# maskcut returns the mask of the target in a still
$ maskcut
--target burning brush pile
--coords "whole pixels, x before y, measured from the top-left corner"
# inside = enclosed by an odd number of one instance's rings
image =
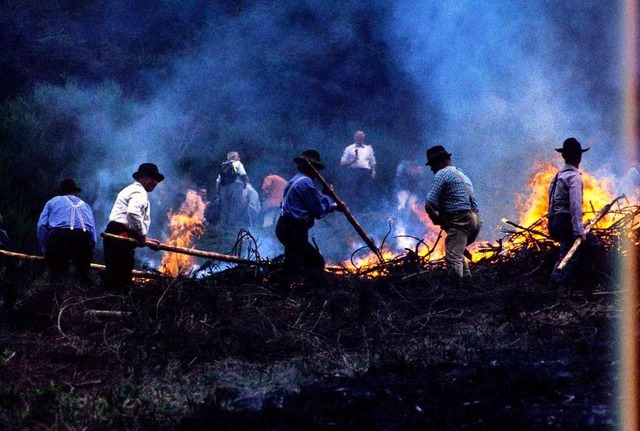
[[[467,256],[474,264],[475,269],[483,273],[486,265],[518,266],[527,260],[537,260],[540,264],[546,259],[540,259],[540,254],[544,254],[547,261],[555,253],[557,244],[549,237],[547,228],[548,186],[557,170],[552,164],[541,164],[534,169],[537,173],[531,180],[531,194],[518,197],[519,221],[515,222],[502,218],[504,236],[493,243],[473,243]],[[625,253],[623,238],[629,238],[632,245],[638,246],[640,222],[640,207],[637,200],[640,190],[632,197],[614,195],[614,182],[608,178],[598,178],[583,172],[584,192],[584,223],[598,240],[597,253]],[[375,277],[415,271],[415,275],[444,269],[444,233],[431,223],[419,203],[413,202],[412,210],[423,222],[427,232],[424,238],[413,238],[415,246],[398,255],[383,247],[380,256],[373,253],[345,261],[339,266],[329,266],[330,271],[342,274],[350,273],[368,277]],[[539,265],[531,270],[536,271],[542,269]],[[402,239],[411,237],[405,234]],[[545,268],[549,274],[551,268]]]
[[[126,297],[70,285],[52,291],[43,279],[22,268],[22,277],[3,272],[2,283],[20,283],[19,297],[10,311],[0,315],[0,429],[155,429],[278,430],[320,429],[600,429],[613,427],[616,420],[616,338],[613,332],[619,317],[614,259],[639,244],[640,208],[636,202],[616,198],[607,183],[585,175],[585,222],[599,218],[591,230],[601,242],[583,279],[574,289],[554,289],[548,281],[557,246],[546,236],[546,188],[554,169],[550,166],[535,181],[541,184],[521,203],[526,210],[517,222],[505,220],[504,237],[471,250],[475,286],[454,289],[447,283],[442,256],[443,235],[435,230],[399,255],[382,246],[381,252],[329,267],[325,289],[297,285],[285,291],[275,291],[268,279],[276,261],[261,258],[255,239],[243,230],[233,253],[226,255],[192,249],[202,226],[201,198],[190,192],[173,225],[187,240],[165,240],[165,257],[158,278],[149,279]],[[176,251],[207,259],[205,264],[176,260],[170,255]],[[214,262],[224,262],[235,266],[222,270]]]

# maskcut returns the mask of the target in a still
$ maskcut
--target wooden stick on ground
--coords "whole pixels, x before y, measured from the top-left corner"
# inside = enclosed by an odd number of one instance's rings
[[[623,193],[623,195],[617,197],[610,203],[604,206],[600,211],[585,227],[585,235],[608,213],[613,205],[619,200],[627,197]],[[582,242],[582,237],[577,237],[572,246],[558,265],[557,269],[560,271],[563,270],[571,258],[575,253]]]
[[[341,200],[314,166],[312,163],[305,159],[308,165],[315,173],[318,179],[323,186],[325,191],[331,196],[336,203],[338,207],[368,247],[369,247],[379,260],[381,264],[384,264],[384,259],[380,251],[370,236],[367,235],[367,234],[348,209],[345,203]]]
[[[144,245],[154,249],[156,248],[160,250],[196,256],[221,261],[239,264],[250,265],[269,265],[268,262],[255,261],[238,257],[238,256],[222,254],[218,253],[199,250],[191,248],[182,247],[161,243],[157,245],[146,243]],[[133,238],[125,237],[108,233],[100,233],[103,238],[112,239],[136,245],[141,246],[139,242]]]
[[[23,260],[45,261],[44,256],[36,255],[32,255],[8,251],[6,250],[0,249],[0,255],[6,256]],[[160,278],[163,276],[152,272],[135,270],[132,273],[134,277],[141,278]],[[91,263],[90,266],[93,270],[105,271],[105,266],[101,264]]]

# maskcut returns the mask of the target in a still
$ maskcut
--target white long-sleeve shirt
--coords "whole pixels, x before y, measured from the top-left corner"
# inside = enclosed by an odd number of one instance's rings
[[[360,168],[372,170],[377,165],[373,148],[369,145],[365,144],[362,146],[358,146],[354,143],[346,147],[341,158],[341,165],[350,167],[351,168]],[[358,153],[358,157],[356,161],[356,151]]]
[[[117,196],[116,200],[109,216],[109,220],[123,224],[141,236],[146,236],[149,230],[150,222],[150,204],[147,192],[139,181],[134,183],[124,188]]]

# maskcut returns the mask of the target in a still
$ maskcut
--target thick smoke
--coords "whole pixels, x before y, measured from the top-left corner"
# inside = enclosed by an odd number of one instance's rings
[[[617,127],[620,115],[618,82],[617,33],[618,11],[610,3],[597,1],[577,2],[468,2],[411,2],[395,9],[393,24],[396,50],[424,98],[430,100],[438,109],[437,121],[424,125],[426,146],[444,144],[453,154],[454,163],[463,168],[474,179],[486,222],[493,225],[504,216],[515,216],[514,194],[523,192],[535,160],[551,160],[561,164],[560,156],[553,151],[570,135],[593,149],[584,156],[584,168],[589,169],[612,165],[621,152]]]
[[[177,207],[186,187],[212,186],[218,165],[229,150],[239,150],[256,190],[264,176],[273,172],[288,178],[295,171],[290,159],[305,148],[316,147],[328,164],[327,176],[339,183],[338,159],[356,129],[364,129],[377,152],[380,169],[378,184],[381,208],[394,208],[392,192],[396,166],[402,159],[424,163],[424,149],[442,143],[453,153],[454,160],[475,182],[487,228],[484,236],[492,240],[491,230],[502,216],[514,217],[514,195],[526,191],[525,182],[534,158],[555,158],[554,148],[570,135],[593,147],[583,161],[586,168],[610,165],[618,152],[617,10],[603,1],[556,2],[539,0],[527,2],[373,2],[339,2],[305,1],[295,5],[269,1],[205,6],[200,2],[163,2],[163,8],[151,16],[125,2],[111,2],[107,11],[91,5],[76,9],[51,24],[77,38],[67,49],[81,49],[86,56],[76,56],[65,83],[48,90],[41,103],[52,111],[70,111],[75,117],[83,153],[82,166],[76,169],[84,184],[102,227],[117,191],[127,183],[140,162],[155,161],[168,178],[152,196],[154,207],[153,234],[160,236],[168,207]],[[154,46],[155,62],[140,55],[138,69],[131,69],[131,62],[108,62],[103,59],[134,56],[147,44]],[[37,28],[36,19],[25,11],[15,21]],[[377,226],[366,226],[377,234],[385,232],[386,214]],[[184,38],[170,38],[178,30]]]

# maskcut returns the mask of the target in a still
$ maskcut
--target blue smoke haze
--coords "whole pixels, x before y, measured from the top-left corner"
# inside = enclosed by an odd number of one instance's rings
[[[620,76],[618,55],[620,8],[615,2],[534,0],[507,2],[466,1],[338,2],[304,1],[295,6],[270,1],[216,4],[206,8],[199,1],[168,2],[158,23],[148,22],[126,2],[113,2],[101,13],[94,4],[76,12],[75,19],[56,24],[74,31],[92,48],[104,37],[114,38],[108,49],[122,48],[122,56],[135,55],[136,44],[159,43],[163,34],[186,22],[195,28],[190,37],[166,49],[154,67],[145,67],[145,60],[127,83],[96,79],[108,72],[95,53],[87,52],[87,63],[62,86],[49,86],[41,101],[52,110],[76,115],[85,153],[82,182],[93,185],[91,201],[103,225],[118,190],[127,183],[140,162],[154,161],[168,177],[152,196],[157,208],[153,222],[156,233],[165,219],[160,216],[188,186],[205,181],[210,186],[216,173],[205,179],[201,174],[215,168],[229,150],[239,150],[255,186],[271,171],[287,177],[293,173],[292,156],[309,146],[319,149],[330,167],[326,174],[338,177],[337,162],[355,129],[364,129],[377,152],[383,181],[391,182],[398,162],[403,159],[423,162],[426,147],[442,143],[453,153],[454,163],[467,172],[474,182],[486,223],[485,239],[493,239],[492,229],[502,217],[515,218],[515,194],[524,193],[533,160],[540,157],[560,163],[554,148],[570,135],[593,148],[583,159],[586,170],[607,167],[620,175]],[[179,164],[187,158],[201,177],[182,180],[190,171]],[[381,185],[381,201],[391,201],[389,184]]]

